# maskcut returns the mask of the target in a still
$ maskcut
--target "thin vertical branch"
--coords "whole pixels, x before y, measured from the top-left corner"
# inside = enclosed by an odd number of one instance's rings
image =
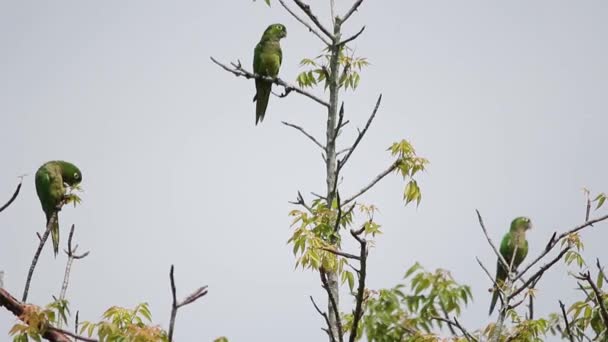
[[[8,201],[8,202],[1,207],[0,208],[0,212],[4,211],[7,208],[14,202],[18,195],[20,191],[22,184],[22,180],[21,180],[12,196]]]
[[[168,337],[169,342],[173,342],[173,337],[175,322],[176,317],[178,309],[194,302],[207,294],[207,286],[203,286],[199,288],[187,297],[180,302],[177,301],[175,280],[174,279],[174,265],[171,265],[170,272],[170,280],[172,296],[172,305]]]
[[[39,244],[33,258],[29,269],[27,278],[22,298],[22,302],[26,303],[34,271],[38,261],[39,257],[48,238],[52,227],[55,222],[56,222],[57,218],[57,210],[51,215],[51,217],[47,224],[46,229],[44,233],[39,240]]]
[[[69,235],[68,242],[68,249],[64,251],[68,257],[66,264],[65,271],[59,298],[60,300],[64,300],[66,296],[67,289],[69,284],[70,275],[73,261],[78,259],[82,259],[89,255],[90,252],[88,251],[80,255],[75,254],[79,245],[77,245],[72,249],[72,242],[74,234],[75,226],[76,225],[72,224]],[[58,328],[62,327],[61,319],[58,323]]]
[[[579,273],[581,274],[575,278],[586,281],[591,287],[595,296],[595,300],[598,305],[600,309],[600,315],[605,326],[608,330],[608,311],[605,305],[602,294],[600,290],[592,279],[589,270],[585,273]]]
[[[359,255],[360,268],[358,271],[358,278],[359,282],[356,294],[356,302],[355,309],[353,313],[353,321],[349,338],[349,342],[353,342],[356,340],[359,323],[363,315],[363,302],[365,290],[366,272],[368,250],[367,247],[367,241],[359,236],[364,232],[364,228],[357,231],[351,230],[351,235],[360,243],[360,257]]]
[[[565,306],[561,300],[559,300],[559,303],[562,314],[565,322],[566,332],[570,342],[574,342],[574,339],[571,331],[570,324],[568,320],[567,315],[565,310]]]

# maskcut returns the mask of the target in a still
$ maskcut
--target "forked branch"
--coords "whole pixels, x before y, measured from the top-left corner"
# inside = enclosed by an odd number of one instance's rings
[[[172,306],[168,336],[169,342],[172,342],[176,316],[178,309],[194,302],[207,294],[207,286],[202,286],[180,302],[177,301],[176,288],[174,277],[174,267],[175,266],[171,265],[170,273],[170,277],[172,296]]]

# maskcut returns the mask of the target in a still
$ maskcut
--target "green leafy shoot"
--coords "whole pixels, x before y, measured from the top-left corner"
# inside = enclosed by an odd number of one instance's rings
[[[403,196],[406,205],[415,200],[418,207],[423,197],[417,182],[414,177],[419,171],[424,171],[429,162],[427,159],[417,156],[414,147],[406,140],[402,140],[394,143],[387,149],[390,151],[392,156],[397,157],[395,162],[396,170],[404,179],[408,181],[405,187]]]

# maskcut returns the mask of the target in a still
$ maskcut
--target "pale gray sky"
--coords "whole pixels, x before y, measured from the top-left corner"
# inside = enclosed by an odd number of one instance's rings
[[[209,296],[179,312],[176,339],[207,341],[224,334],[234,341],[307,341],[323,339],[322,320],[309,303],[309,294],[323,300],[316,274],[293,270],[294,260],[286,241],[290,235],[288,211],[297,192],[324,191],[323,166],[318,149],[295,131],[280,124],[283,119],[303,126],[321,138],[326,114],[316,104],[295,94],[283,99],[272,98],[264,123],[254,127],[253,82],[231,76],[210,62],[209,55],[250,65],[253,48],[266,25],[280,21],[288,27],[281,77],[295,79],[300,58],[318,55],[321,44],[276,4],[271,8],[249,1],[128,1],[85,2],[76,0],[47,2],[0,1],[0,147],[0,202],[9,198],[21,173],[28,173],[19,199],[0,216],[0,269],[5,271],[5,286],[19,298],[37,241],[34,233],[44,228],[44,217],[35,193],[33,173],[46,160],[63,159],[76,163],[84,173],[83,205],[61,211],[62,243],[66,242],[69,224],[77,224],[76,241],[92,255],[74,265],[68,296],[82,319],[95,320],[111,305],[131,306],[148,300],[156,322],[167,328],[170,305],[168,269],[174,263],[180,297],[202,284],[209,284]],[[608,4],[604,1],[443,1],[367,1],[345,29],[353,33],[364,23],[368,28],[353,47],[373,64],[363,72],[360,90],[343,96],[351,125],[340,141],[343,147],[352,141],[355,127],[363,125],[379,92],[385,98],[374,125],[344,172],[343,195],[357,190],[391,161],[385,149],[395,140],[407,137],[432,164],[420,178],[424,200],[419,208],[403,206],[401,177],[391,176],[363,198],[382,210],[376,217],[385,231],[370,254],[368,287],[390,287],[399,282],[406,268],[418,261],[430,269],[449,268],[458,281],[472,285],[475,299],[461,319],[471,330],[487,322],[490,283],[475,262],[476,255],[494,270],[495,259],[477,224],[474,208],[480,209],[495,241],[501,237],[513,216],[530,215],[536,227],[529,234],[531,256],[539,253],[554,230],[563,230],[584,220],[583,187],[608,192],[608,164],[605,153],[608,101]],[[66,256],[54,259],[47,245],[37,269],[30,296],[32,303],[45,304],[59,291]],[[543,314],[558,310],[557,299],[574,300],[573,284],[562,267],[551,270],[539,285],[537,312]],[[584,232],[586,256],[607,258],[608,227],[604,223]],[[16,319],[0,309],[0,332],[6,332]],[[326,20],[328,2],[319,0],[310,3]],[[343,10],[351,0],[336,0]]]

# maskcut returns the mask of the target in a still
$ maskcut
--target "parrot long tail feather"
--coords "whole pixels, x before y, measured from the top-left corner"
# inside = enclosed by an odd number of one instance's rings
[[[497,289],[493,289],[493,294],[489,311],[489,315],[492,315],[494,309],[498,299],[498,291]]]
[[[268,104],[269,99],[271,91],[272,84],[268,82],[264,81],[260,81],[260,82],[256,84],[257,92],[255,99],[256,99],[256,125],[263,121]]]
[[[59,230],[58,215],[55,215],[55,218],[51,228],[50,229],[53,247],[54,255],[56,257],[58,253],[59,249]],[[54,214],[52,214],[52,213],[49,215],[47,215],[47,227]]]

